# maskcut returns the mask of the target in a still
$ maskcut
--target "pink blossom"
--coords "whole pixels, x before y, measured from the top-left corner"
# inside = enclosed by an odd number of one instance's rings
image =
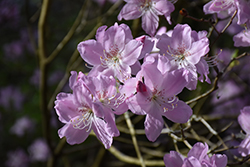
[[[197,72],[201,75],[199,80],[203,82],[203,75],[205,75],[207,83],[211,83],[207,75],[209,74],[209,68],[207,62],[202,58],[209,52],[209,41],[206,36],[207,32],[205,31],[198,31],[200,32],[192,31],[191,28],[187,24],[183,25],[178,24],[171,33],[163,34],[160,38],[156,46],[160,49],[160,54],[166,56],[169,60],[170,66],[169,64],[170,71],[178,69],[185,69],[186,78],[189,83],[186,87],[190,89],[195,89],[196,87],[198,77]]]
[[[30,117],[25,116],[20,118],[14,123],[15,124],[11,127],[10,132],[20,137],[24,136],[24,133],[25,135],[28,131],[29,133],[33,131],[35,127],[34,124],[35,124],[34,121],[29,118]]]
[[[170,1],[166,0],[123,0],[128,3],[122,8],[122,9],[118,16],[118,20],[122,20],[123,17],[126,20],[131,20],[136,19],[142,17],[142,27],[145,32],[151,36],[155,36],[154,35],[158,26],[159,19],[158,15],[164,15],[167,20],[171,24],[170,18],[170,14],[174,11],[174,6]]]
[[[5,163],[6,167],[28,167],[30,162],[29,158],[27,154],[23,149],[19,148],[13,151],[9,151],[7,154],[7,161]]]
[[[207,154],[208,150],[208,146],[205,142],[205,146],[203,143],[197,142],[189,152],[186,158],[184,157],[179,153],[175,151],[170,151],[170,153],[165,155],[164,158],[165,166],[168,167],[205,167],[203,166],[210,167],[226,167],[227,163],[227,156],[223,154],[215,154],[210,157]]]
[[[136,78],[132,78],[126,81],[124,85],[123,91],[127,93],[127,103],[129,108],[133,113],[141,115],[146,115],[146,119],[144,123],[147,138],[151,141],[155,141],[159,136],[164,125],[164,121],[162,117],[163,116],[169,119],[174,122],[183,123],[187,122],[189,118],[192,114],[192,109],[182,101],[179,100],[175,95],[181,92],[187,83],[182,75],[182,70],[176,70],[171,72],[167,72],[163,75],[155,66],[147,62],[142,65],[142,69],[137,74]]]
[[[60,138],[65,136],[69,144],[78,144],[83,142],[88,136],[92,128],[97,138],[104,144],[105,148],[109,148],[111,146],[113,139],[112,137],[119,135],[119,132],[115,125],[114,119],[114,115],[103,108],[103,104],[98,101],[92,93],[93,88],[99,85],[95,85],[91,80],[87,80],[81,72],[78,77],[76,72],[72,72],[69,81],[70,88],[73,90],[73,94],[59,93],[55,102],[55,108],[60,121],[65,124],[58,132]],[[89,84],[86,82],[92,82]],[[93,87],[89,87],[90,84]]]
[[[237,34],[233,37],[234,45],[234,46],[238,47],[243,46],[241,47],[246,47],[250,46],[250,30],[249,28],[245,30],[244,30]]]
[[[242,129],[247,133],[246,137],[241,143],[239,146],[239,149],[238,149],[241,155],[245,157],[246,156],[250,154],[250,120],[249,122],[250,118],[250,106],[248,106],[244,107],[240,112],[242,113],[238,116],[238,121]]]
[[[0,105],[4,107],[5,110],[16,109],[14,110],[21,111],[22,109],[25,98],[24,94],[22,93],[18,87],[15,87],[10,85],[6,87],[0,88]]]
[[[249,9],[250,5],[250,1],[248,0],[238,0],[237,3],[237,4],[239,7],[238,6],[238,11],[237,15],[238,19],[237,24],[245,24],[250,27],[250,11]]]
[[[47,144],[44,139],[38,138],[40,139],[37,139],[30,145],[28,149],[30,156],[31,161],[39,161],[43,162],[47,161],[48,158],[50,153],[49,148]]]
[[[203,10],[205,14],[219,13],[220,12],[226,10],[229,12],[227,13],[232,13],[236,10],[237,6],[236,2],[238,1],[234,0],[211,0],[211,1],[204,5]]]
[[[81,42],[78,46],[78,50],[82,58],[89,64],[94,66],[88,74],[92,76],[105,75],[109,76],[111,75],[118,78],[122,82],[131,77],[131,68],[130,66],[134,65],[137,61],[141,53],[142,45],[141,41],[134,40],[132,36],[131,31],[127,25],[123,24],[119,25],[116,23],[106,30],[107,26],[103,26],[98,29],[96,35],[96,40],[89,40]]]
[[[250,2],[249,2],[245,0],[213,0],[204,5],[203,10],[205,14],[219,13],[219,12],[223,11],[227,11],[229,15],[233,15],[233,14],[237,9],[237,16],[236,14],[237,20],[238,18],[237,24],[241,24],[250,23],[249,21],[250,13],[249,8]]]

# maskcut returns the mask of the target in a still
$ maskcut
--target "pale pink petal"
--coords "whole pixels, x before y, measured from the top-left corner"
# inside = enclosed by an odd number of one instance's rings
[[[174,10],[175,9],[173,4],[170,2],[166,0],[153,0],[154,2],[152,3],[156,3],[154,5],[155,13],[158,15],[170,15]]]
[[[131,67],[130,65],[131,69],[131,73],[132,75],[136,75],[141,69],[141,65],[139,61],[136,61],[135,64],[134,63]]]
[[[178,101],[176,104],[172,104],[174,105],[174,109],[169,108],[168,110],[161,114],[170,120],[177,123],[186,123],[189,119],[192,114],[192,110],[186,103],[182,101]]]
[[[189,52],[191,55],[192,56],[187,56],[186,59],[193,64],[197,64],[200,60],[201,58],[202,57],[209,52],[209,43],[204,41],[197,41],[192,43],[192,47],[190,48]]]
[[[124,49],[124,51],[121,56],[122,56],[121,58],[123,62],[124,63],[130,66],[134,64],[135,64],[135,63],[138,59],[138,58],[140,55],[142,47],[142,43],[136,40],[129,40],[131,41],[127,43]]]
[[[204,59],[205,58],[201,58],[200,60],[196,65],[197,71],[200,75],[199,79],[202,83],[204,80],[204,76],[206,77],[205,81],[210,84],[211,84],[211,82],[208,76],[209,72],[209,67],[207,63]]]
[[[103,42],[104,38],[105,31],[107,28],[106,24],[105,26],[102,26],[97,29],[95,37],[96,37],[97,42],[101,43],[103,46],[104,40]]]
[[[200,164],[199,160],[194,157],[189,157],[185,159],[183,164],[182,167],[202,167],[201,162]]]
[[[129,26],[125,24],[120,24],[119,26],[123,28],[125,33],[126,39],[125,38],[125,43],[127,43],[131,40],[133,39],[132,33]]]
[[[248,29],[249,30],[244,30],[241,32],[237,34],[233,37],[234,45],[234,46],[239,47],[249,47],[250,45],[250,30]]]
[[[104,37],[104,41],[103,47],[104,47],[106,51],[104,51],[108,53],[112,52],[114,52],[116,53],[111,53],[113,56],[113,54],[117,54],[116,52],[118,51],[122,51],[124,49],[126,42],[125,44],[125,40],[126,38],[124,29],[121,26],[120,28],[116,22],[114,25],[115,26],[112,26],[106,30]]]
[[[170,151],[170,153],[169,154],[165,154],[164,159],[165,167],[182,167],[184,159],[184,157],[179,153],[175,151]]]
[[[122,9],[119,14],[118,17],[119,22],[121,20],[122,20],[123,17],[126,20],[131,20],[136,19],[140,17],[141,17],[142,13],[142,12],[139,7],[135,4],[131,3],[127,3]]]
[[[248,156],[249,154],[250,156],[250,135],[246,135],[248,136],[240,143],[238,150],[240,154],[244,157]]]
[[[93,121],[93,125],[92,128],[94,132],[95,133],[97,138],[101,141],[106,149],[110,148],[112,144],[113,140],[112,136],[106,131],[106,126],[107,126],[104,121],[104,120],[97,118],[96,117]]]
[[[203,143],[199,142],[198,143],[197,142],[189,152],[187,156],[188,157],[194,157],[196,158],[201,162],[207,154],[208,150],[208,146],[205,142],[205,146]]]
[[[94,40],[86,40],[88,41],[84,41],[78,44],[77,48],[80,54],[84,61],[88,63],[88,64],[95,65],[101,64],[100,57],[101,56],[103,55],[103,48],[101,44]]]
[[[211,158],[210,157],[211,161],[215,163],[215,167],[226,167],[227,165],[227,160],[228,162],[227,157],[227,156],[223,154],[214,154]]]
[[[180,50],[180,51],[184,48],[186,49],[184,50],[189,50],[191,47],[192,42],[191,33],[191,29],[187,24],[181,25],[182,24],[177,24],[174,29],[173,33],[172,34],[172,38],[173,36],[175,40],[171,40],[173,41],[170,43],[171,48],[178,51]]]
[[[72,94],[62,93],[61,93],[57,95],[57,101],[55,103],[55,108],[56,112],[59,117],[59,120],[64,123],[66,123],[70,121],[70,120],[78,115],[77,111],[77,107],[75,103],[74,102],[74,98]]]
[[[153,116],[149,114],[147,114],[146,119],[144,123],[145,128],[145,132],[148,139],[149,140],[153,142],[157,139],[161,132],[163,128],[164,122],[164,121],[161,116],[161,115],[156,112],[154,116]]]
[[[163,86],[167,94],[171,97],[174,95],[179,94],[184,88],[187,84],[187,82],[184,76],[183,75],[184,70],[183,69],[177,70],[171,72],[167,72],[163,75],[162,82],[162,88]]]
[[[147,102],[147,96],[145,96],[145,95],[141,93],[137,93],[136,95],[131,97],[127,100],[128,108],[134,113],[138,115],[145,115],[147,111],[149,111],[151,107],[150,103]]]
[[[151,36],[154,36],[157,28],[158,28],[159,17],[153,12],[153,11],[149,10],[145,12],[142,17],[142,28],[145,32]]]
[[[69,143],[71,145],[75,144],[79,144],[86,140],[86,139],[88,136],[90,132],[91,131],[87,129],[90,127],[87,127],[83,129],[75,129],[72,124],[69,123],[65,125],[60,129],[58,131],[59,137],[61,138],[65,136],[67,141],[67,143]]]
[[[238,121],[242,129],[248,134],[250,134],[250,106],[248,106],[244,107],[241,111],[241,113],[238,117]]]

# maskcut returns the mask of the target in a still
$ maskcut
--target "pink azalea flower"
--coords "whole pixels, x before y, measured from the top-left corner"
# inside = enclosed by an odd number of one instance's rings
[[[228,13],[232,13],[236,10],[237,6],[236,0],[211,0],[211,1],[204,5],[203,10],[205,14],[219,13],[220,12],[226,10],[228,10]]]
[[[92,128],[97,138],[104,144],[105,148],[109,148],[111,146],[113,139],[112,137],[119,135],[119,132],[115,125],[114,121],[114,117],[111,112],[107,112],[107,111],[103,109],[103,105],[96,98],[91,92],[92,88],[88,87],[88,82],[92,82],[90,85],[96,86],[91,80],[89,81],[84,79],[82,74],[80,73],[78,78],[76,72],[72,72],[69,82],[70,87],[73,91],[73,94],[59,93],[55,102],[55,108],[60,121],[65,124],[58,132],[60,138],[65,136],[69,144],[78,144],[83,142],[88,136]]]
[[[189,118],[192,114],[192,109],[182,101],[178,100],[178,99],[175,95],[181,92],[186,84],[184,77],[182,75],[182,70],[178,70],[170,72],[166,72],[164,75],[155,67],[149,63],[144,63],[142,66],[142,70],[137,74],[136,78],[132,78],[126,81],[124,85],[123,91],[127,93],[127,103],[129,108],[133,113],[141,115],[146,115],[146,119],[144,123],[147,138],[151,141],[155,141],[159,136],[164,125],[164,121],[162,117],[163,116],[169,119],[174,122],[183,123],[187,122]]]
[[[250,2],[249,2],[245,0],[213,0],[204,5],[203,10],[205,14],[219,13],[222,11],[227,11],[229,15],[232,15],[237,9],[237,13],[236,17],[238,18],[237,24],[241,24],[250,23],[249,21],[250,13],[249,8]]]
[[[209,73],[209,69],[208,65],[204,59],[203,61],[203,57],[208,53],[209,49],[209,41],[206,36],[207,32],[205,31],[201,31],[197,33],[196,31],[192,31],[190,27],[187,24],[183,25],[178,24],[171,33],[163,34],[158,41],[157,46],[160,50],[160,54],[164,55],[169,59],[170,67],[170,71],[178,69],[185,69],[186,77],[189,84],[186,88],[192,89],[196,88],[197,81],[198,75],[197,77],[197,72],[202,76],[198,79],[203,82],[203,75],[205,75],[207,83],[211,83],[207,76]]]
[[[247,133],[246,137],[241,143],[239,146],[239,149],[238,149],[241,155],[245,157],[246,156],[250,154],[250,120],[249,122],[250,118],[250,106],[248,106],[244,107],[241,111],[241,113],[238,117],[238,121],[242,129]]]
[[[78,73],[78,76],[76,72],[73,71],[71,72],[74,77],[72,77],[71,81],[71,85],[77,84],[76,80],[83,80],[83,82],[85,86],[90,92],[95,99],[97,101],[101,103],[103,108],[103,110],[107,110],[107,112],[109,112],[117,114],[122,114],[128,110],[126,103],[124,103],[125,99],[125,95],[120,93],[119,90],[122,86],[117,87],[119,86],[117,82],[114,78],[113,76],[104,76],[106,75],[96,77],[88,76],[85,75],[81,72]]]
[[[250,29],[248,28],[247,30],[243,30],[243,31],[237,34],[233,37],[234,45],[234,46],[238,47],[243,46],[241,47],[246,47],[250,46]]]
[[[13,151],[9,151],[7,154],[7,161],[5,162],[5,166],[8,167],[29,167],[30,165],[30,161],[29,157],[25,151],[23,149],[19,148]]]
[[[197,142],[189,152],[186,158],[184,157],[179,153],[175,151],[170,151],[170,153],[165,155],[164,158],[164,162],[166,167],[205,167],[203,166],[210,167],[226,167],[227,163],[227,156],[223,154],[215,154],[210,157],[207,154],[208,150],[208,146],[205,142],[205,146],[203,143]]]
[[[238,11],[237,15],[238,19],[237,24],[245,24],[250,27],[250,11],[249,9],[250,5],[250,1],[248,0],[238,0],[237,3],[238,7]]]
[[[122,9],[118,16],[118,20],[122,20],[123,17],[126,20],[131,20],[136,19],[142,17],[142,27],[145,32],[151,36],[155,36],[154,35],[158,26],[159,19],[158,15],[164,15],[167,20],[171,24],[170,18],[170,14],[174,11],[174,6],[170,1],[166,0],[123,0],[128,3],[122,8]]]
[[[89,64],[94,66],[88,75],[94,76],[105,75],[109,76],[111,75],[118,78],[122,83],[131,76],[131,66],[135,64],[137,60],[140,55],[142,47],[142,43],[140,41],[134,40],[132,36],[131,31],[127,25],[123,24],[119,25],[116,23],[106,30],[107,26],[103,26],[98,29],[96,35],[96,40],[89,40],[81,42],[78,46],[78,50],[82,58]]]
[[[43,162],[47,161],[48,158],[50,154],[50,151],[48,146],[44,139],[38,138],[40,139],[37,139],[30,145],[28,149],[30,156],[31,161],[36,162],[34,161],[39,161]]]
[[[34,131],[35,127],[34,129],[35,122],[28,117],[26,116],[22,116],[24,117],[19,118],[12,127],[11,126],[10,132],[20,137],[24,136],[27,132],[32,133],[30,132]]]

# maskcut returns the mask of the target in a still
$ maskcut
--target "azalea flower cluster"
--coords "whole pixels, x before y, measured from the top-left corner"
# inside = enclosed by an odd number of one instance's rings
[[[66,136],[68,143],[74,144],[83,142],[87,138],[92,128],[98,139],[102,142],[107,149],[112,145],[112,137],[118,136],[119,132],[115,124],[115,114],[122,114],[128,110],[139,115],[146,115],[144,126],[147,138],[151,141],[155,141],[160,134],[164,126],[163,116],[174,122],[181,123],[186,123],[192,114],[192,109],[185,103],[178,99],[177,95],[186,87],[192,90],[196,88],[197,80],[203,81],[203,75],[207,76],[205,81],[210,82],[208,76],[208,65],[203,58],[209,51],[209,42],[204,31],[198,32],[194,31],[187,25],[182,25],[178,24],[171,33],[164,33],[156,40],[148,36],[144,36],[133,39],[130,28],[124,24],[119,25],[116,23],[109,28],[103,26],[98,29],[96,35],[96,40],[93,39],[81,42],[78,47],[81,56],[92,68],[87,76],[80,72],[79,73],[72,71],[70,79],[70,87],[73,91],[73,94],[60,93],[57,97],[55,104],[55,108],[60,120],[66,125],[58,131],[60,137]],[[155,44],[161,52],[150,54]],[[197,77],[199,72],[200,78]]]
[[[226,167],[227,163],[227,156],[223,154],[214,154],[211,156],[207,155],[208,151],[209,151],[208,146],[205,142],[205,144],[199,142],[197,143],[196,143],[188,153],[186,158],[184,157],[179,153],[175,151],[170,151],[170,153],[165,155],[164,158],[165,166],[168,167]]]
[[[115,123],[116,116],[127,112],[131,112],[138,115],[145,115],[145,120],[144,125],[146,137],[153,142],[158,138],[164,127],[164,117],[175,123],[187,123],[193,113],[192,109],[184,102],[178,98],[178,94],[185,88],[192,90],[196,89],[198,81],[210,83],[209,74],[209,65],[206,60],[206,56],[209,51],[209,41],[206,31],[194,31],[188,24],[178,24],[170,31],[157,33],[159,19],[159,15],[165,16],[166,20],[171,24],[170,14],[174,11],[174,6],[170,1],[164,0],[126,0],[126,4],[122,9],[118,16],[118,20],[128,20],[142,17],[142,29],[149,34],[134,38],[128,25],[115,23],[112,27],[103,26],[99,27],[96,32],[95,39],[86,40],[78,44],[77,48],[82,58],[88,65],[91,69],[87,75],[81,72],[72,71],[69,81],[69,85],[73,92],[71,93],[58,93],[55,103],[55,109],[60,121],[65,124],[58,132],[61,139],[64,136],[69,144],[78,144],[84,142],[92,130],[93,130],[97,138],[102,142],[106,149],[110,148],[114,137],[121,135]],[[227,156],[219,154],[211,156],[207,156],[208,148],[207,144],[196,143],[185,158],[179,153],[173,151],[165,155],[164,160],[167,166],[184,167],[188,166],[192,167],[203,166],[224,167],[227,163]],[[250,3],[246,1],[227,1],[213,0],[204,6],[204,12],[207,14],[217,13],[226,10],[231,16],[236,10],[237,14],[238,24],[244,24],[249,25],[249,11],[243,7]],[[244,116],[239,116],[239,121],[243,129],[247,132],[247,136],[239,148],[243,156],[250,154],[243,149],[249,148],[249,130],[244,127],[246,121]],[[239,34],[234,37],[235,46],[247,46],[249,41],[249,32],[248,28],[243,35]],[[246,114],[244,109],[242,115]]]

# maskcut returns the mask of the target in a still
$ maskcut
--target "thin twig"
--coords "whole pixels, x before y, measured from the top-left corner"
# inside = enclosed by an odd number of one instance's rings
[[[121,161],[125,162],[130,164],[141,165],[141,161],[140,163],[139,159],[132,157],[126,155],[122,153],[113,146],[112,146],[107,150],[109,151],[117,158]],[[148,166],[165,166],[164,161],[162,160],[144,160],[145,165]]]
[[[238,11],[237,9],[236,9],[233,15],[227,24],[223,29],[218,35],[215,40],[214,40],[212,44],[210,44],[210,47],[212,47],[215,43],[226,30],[232,23],[232,22],[236,15]]]
[[[197,96],[197,97],[190,100],[185,103],[188,104],[188,105],[201,99],[207,96],[217,89],[218,89],[218,85],[217,87],[218,81],[218,77],[216,77],[214,81],[213,86],[211,89],[199,96]]]
[[[40,106],[42,113],[42,124],[44,136],[51,150],[53,153],[52,149],[53,150],[50,139],[50,114],[48,109],[47,111],[47,82],[46,84],[47,76],[47,67],[45,62],[46,56],[45,37],[45,28],[47,20],[49,7],[50,1],[48,0],[44,0],[42,4],[41,12],[38,25],[38,52],[40,71],[40,82],[39,86],[40,102]]]
[[[51,54],[46,60],[46,63],[50,63],[59,53],[70,40],[74,34],[77,28],[81,21],[83,16],[84,16],[84,12],[85,10],[88,6],[87,3],[90,1],[85,1],[77,17],[72,26],[66,35],[63,39],[57,46],[53,52]],[[85,14],[85,20],[86,19],[87,15],[88,14]],[[88,12],[85,12],[86,13]]]
[[[144,161],[140,152],[139,148],[135,134],[135,131],[129,116],[127,111],[126,113],[125,111],[124,115],[126,122],[130,132],[130,134],[132,138],[133,143],[137,156],[140,161],[142,167],[146,167]]]

